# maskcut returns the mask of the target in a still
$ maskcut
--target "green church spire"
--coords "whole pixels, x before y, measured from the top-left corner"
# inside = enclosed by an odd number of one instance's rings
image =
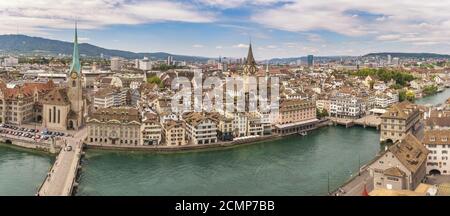
[[[74,45],[73,49],[72,62],[70,70],[70,73],[75,72],[79,74],[81,73],[81,68],[79,52],[78,47],[77,27],[77,24],[75,24],[75,32]]]

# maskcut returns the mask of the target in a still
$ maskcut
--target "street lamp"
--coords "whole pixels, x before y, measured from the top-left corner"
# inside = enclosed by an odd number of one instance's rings
[[[327,185],[328,195],[330,195],[330,173],[331,172],[327,171]]]
[[[361,163],[360,154],[358,154],[358,176],[361,176]]]

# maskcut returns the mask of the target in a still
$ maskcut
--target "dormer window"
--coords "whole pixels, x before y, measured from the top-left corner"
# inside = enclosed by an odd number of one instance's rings
[[[436,140],[435,137],[431,137],[430,140],[432,142],[434,142]]]
[[[443,142],[447,142],[448,140],[448,138],[447,137],[443,137],[442,140]]]

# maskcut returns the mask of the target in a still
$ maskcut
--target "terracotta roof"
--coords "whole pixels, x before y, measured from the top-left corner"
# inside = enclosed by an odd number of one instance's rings
[[[102,108],[95,111],[88,117],[89,121],[95,120],[104,122],[105,121],[114,121],[114,120],[122,122],[130,122],[135,121],[139,123],[140,123],[140,116],[138,110],[134,108],[122,107],[118,107],[116,108]]]
[[[406,119],[410,118],[413,114],[419,111],[415,105],[407,101],[403,101],[403,102],[395,104],[386,112],[382,115],[382,117],[389,118],[393,118]]]
[[[178,126],[184,129],[184,122],[180,121],[168,120],[166,121],[165,121],[164,125],[164,129],[167,130],[169,130],[173,128]]]
[[[389,146],[389,151],[393,153],[396,157],[407,169],[413,173],[415,173],[420,166],[425,162],[429,151],[425,147],[416,137],[409,133],[405,136],[403,140],[394,144],[390,148]]]
[[[450,145],[450,130],[430,130],[424,132],[424,136],[422,142],[425,144],[445,145]]]
[[[67,89],[63,88],[57,88],[52,90],[44,96],[42,103],[44,104],[61,105],[69,105],[70,103],[67,93]]]
[[[103,98],[110,95],[114,93],[114,89],[110,88],[102,88],[94,94],[94,97],[101,98]]]
[[[450,116],[448,117],[431,117],[425,120],[425,125],[429,127],[437,127],[435,126],[444,127],[450,127]]]
[[[46,83],[33,82],[29,82],[25,83],[21,86],[17,86],[14,88],[7,88],[4,82],[0,82],[0,90],[3,94],[6,99],[12,99],[20,97],[18,96],[27,97],[31,97],[33,94],[35,90],[39,93],[44,93],[49,91],[55,87],[54,82],[50,81]]]

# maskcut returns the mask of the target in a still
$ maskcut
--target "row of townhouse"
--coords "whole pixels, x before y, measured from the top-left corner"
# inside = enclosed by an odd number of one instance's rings
[[[137,108],[125,107],[118,107],[100,108],[92,112],[87,118],[87,122],[89,134],[88,139],[88,143],[96,144],[121,145],[166,145],[170,146],[187,145],[198,145],[216,143],[220,141],[232,141],[234,138],[243,137],[266,136],[275,133],[282,135],[305,132],[314,129],[318,121],[316,114],[315,101],[304,99],[283,99],[280,104],[279,115],[274,117],[270,112],[241,112],[229,113],[224,115],[217,112],[192,112],[178,115],[169,111],[168,104],[168,100],[162,99],[158,99],[155,105],[157,112],[153,112],[151,108],[142,109],[140,112]],[[132,131],[133,135],[131,138],[128,131]],[[138,132],[137,136],[133,136],[136,131]]]
[[[333,96],[331,97],[330,110],[330,116],[334,117],[345,118],[360,118],[364,116],[366,112],[366,101],[363,99],[359,97],[349,93],[344,93],[338,92]]]
[[[127,103],[127,99],[128,89],[122,88],[117,88],[112,87],[108,88],[103,88],[97,91],[93,96],[93,103],[94,109],[105,108],[114,107],[125,106]]]

